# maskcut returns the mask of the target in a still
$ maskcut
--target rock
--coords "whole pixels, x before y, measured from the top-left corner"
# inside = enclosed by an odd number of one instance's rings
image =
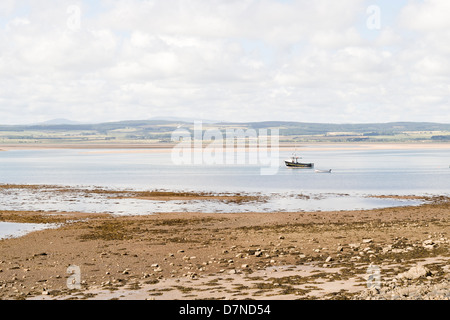
[[[152,264],[151,267],[156,268],[160,266],[157,264]]]
[[[343,247],[342,246],[338,246],[337,249],[338,252],[342,252],[343,251]]]
[[[244,269],[248,269],[249,267],[249,265],[247,264],[242,264],[241,268],[242,267]]]
[[[162,272],[163,271],[161,267],[158,267],[154,269],[154,272]]]
[[[408,280],[417,279],[424,277],[431,276],[432,274],[430,270],[423,266],[417,266],[413,267],[406,272],[402,273],[397,276],[400,279],[410,279]]]
[[[333,259],[333,258],[331,256],[327,257],[328,258],[324,261],[327,262],[327,263],[334,260]]]
[[[434,249],[437,245],[437,243],[430,239],[428,240],[424,240],[422,244],[425,249],[430,249],[428,250]]]
[[[281,240],[285,239],[285,237],[283,236],[279,236],[280,241]]]
[[[372,243],[373,241],[373,239],[363,239],[362,242],[365,243]]]
[[[47,256],[47,253],[43,252],[42,253],[34,254],[35,257],[40,256]]]
[[[262,252],[260,251],[256,251],[255,254],[256,257],[260,257],[262,254]]]

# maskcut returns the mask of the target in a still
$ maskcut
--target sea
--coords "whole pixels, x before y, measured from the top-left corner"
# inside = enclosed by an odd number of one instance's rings
[[[414,205],[420,205],[424,200],[412,199],[378,198],[373,196],[386,195],[429,196],[450,194],[450,148],[372,148],[340,146],[303,148],[298,154],[303,162],[314,162],[314,169],[287,168],[283,161],[292,155],[292,150],[278,151],[270,173],[263,174],[264,163],[203,163],[175,163],[172,151],[168,149],[140,150],[102,149],[65,149],[13,150],[0,153],[0,184],[28,185],[51,185],[77,188],[73,193],[43,193],[35,189],[12,188],[0,189],[0,210],[12,210],[86,212],[99,212],[120,215],[141,215],[165,212],[282,212],[355,210]],[[235,203],[211,200],[185,200],[159,201],[132,199],[115,199],[102,194],[88,196],[79,189],[104,188],[110,190],[152,190],[206,192],[216,194],[240,194],[260,196],[266,200]],[[16,232],[9,232],[13,235],[20,231],[20,224],[10,224],[3,222],[0,226],[0,236],[13,228]],[[331,169],[331,173],[315,172]]]

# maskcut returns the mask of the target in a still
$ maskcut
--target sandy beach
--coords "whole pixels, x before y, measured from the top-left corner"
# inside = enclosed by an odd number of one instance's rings
[[[450,217],[449,197],[433,197],[421,206],[355,211],[280,213],[167,213],[144,216],[116,216],[104,214],[29,212],[8,211],[0,213],[0,221],[44,223],[60,223],[59,228],[36,231],[18,238],[0,240],[0,299],[257,299],[450,299],[449,245]],[[68,266],[77,266],[80,271],[80,289],[68,286]],[[375,288],[368,288],[368,278],[374,267],[378,268],[380,284]]]

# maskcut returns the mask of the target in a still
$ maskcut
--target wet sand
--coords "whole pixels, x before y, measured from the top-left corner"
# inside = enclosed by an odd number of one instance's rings
[[[426,298],[424,287],[435,289],[431,298],[447,299],[450,291],[449,278],[449,264],[450,198],[436,196],[431,202],[417,207],[386,208],[377,210],[286,213],[166,213],[147,216],[114,216],[102,214],[28,212],[0,212],[0,221],[44,223],[64,223],[60,228],[37,231],[19,238],[0,240],[0,299],[326,299],[407,298],[412,296],[410,292],[422,292],[417,298]],[[371,264],[381,269],[381,290],[367,290],[367,270]],[[74,265],[80,267],[81,289],[68,288],[68,267]],[[400,274],[417,265],[424,265],[431,272],[414,279],[399,278]],[[419,289],[412,291],[412,286]]]

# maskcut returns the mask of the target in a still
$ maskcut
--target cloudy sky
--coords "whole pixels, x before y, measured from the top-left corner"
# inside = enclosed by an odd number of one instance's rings
[[[169,116],[226,121],[253,121],[276,120],[342,123],[408,121],[450,122],[450,0],[201,0],[57,0],[0,0],[0,124],[34,123],[55,118],[64,118],[84,122],[117,121]]]

